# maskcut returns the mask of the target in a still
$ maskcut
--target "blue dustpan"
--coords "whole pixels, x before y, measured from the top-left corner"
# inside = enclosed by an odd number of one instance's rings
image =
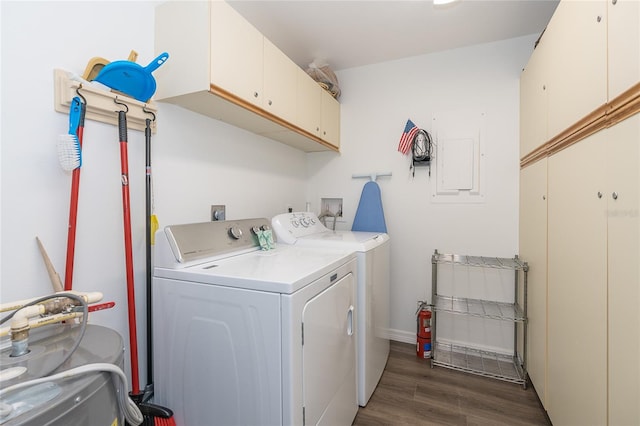
[[[169,57],[168,53],[164,52],[157,57],[148,65],[144,67],[134,62],[124,60],[112,62],[104,66],[94,80],[110,88],[120,92],[139,101],[146,102],[152,97],[156,90],[156,82],[151,73],[162,65]]]

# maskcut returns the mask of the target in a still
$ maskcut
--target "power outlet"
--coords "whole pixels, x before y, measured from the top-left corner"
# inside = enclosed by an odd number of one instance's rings
[[[211,205],[211,221],[224,221],[226,217],[226,209],[225,205]]]

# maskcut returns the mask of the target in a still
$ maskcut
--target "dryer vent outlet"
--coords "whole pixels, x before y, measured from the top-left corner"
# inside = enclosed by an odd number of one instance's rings
[[[225,205],[211,205],[211,221],[221,221],[225,220],[225,214],[226,216],[225,209],[226,211]]]

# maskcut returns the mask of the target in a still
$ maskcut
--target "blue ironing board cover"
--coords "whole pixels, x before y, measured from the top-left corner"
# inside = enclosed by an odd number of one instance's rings
[[[369,181],[364,185],[361,196],[352,227],[352,231],[376,232],[387,233],[386,225],[381,198],[380,188],[377,183],[373,181]]]

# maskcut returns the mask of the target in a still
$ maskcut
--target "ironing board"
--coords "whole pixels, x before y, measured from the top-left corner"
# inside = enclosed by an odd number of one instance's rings
[[[363,188],[361,196],[352,227],[351,231],[379,232],[387,233],[387,229],[383,209],[380,189],[378,184],[373,180],[366,183]]]

